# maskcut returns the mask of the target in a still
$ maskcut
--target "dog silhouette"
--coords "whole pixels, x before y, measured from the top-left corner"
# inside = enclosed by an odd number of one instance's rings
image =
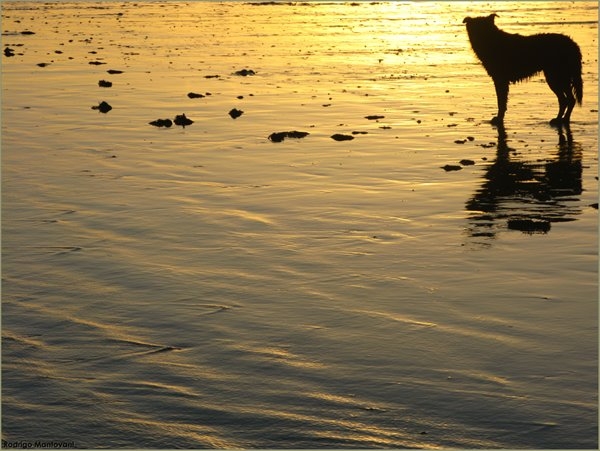
[[[509,84],[525,80],[542,71],[548,84],[558,98],[559,110],[556,117],[549,124],[558,126],[569,123],[572,111],[576,103],[582,104],[583,90],[581,52],[579,46],[569,37],[561,34],[547,33],[526,36],[504,32],[497,27],[494,22],[496,14],[491,14],[486,17],[466,17],[463,21],[466,25],[468,35],[473,50],[494,83],[497,98],[498,112],[491,122],[497,125],[503,122],[507,107]]]

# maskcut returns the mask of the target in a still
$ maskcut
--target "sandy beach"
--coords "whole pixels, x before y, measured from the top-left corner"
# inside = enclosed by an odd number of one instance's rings
[[[598,447],[598,14],[597,2],[270,2],[2,2],[2,447],[111,448],[323,449],[328,448],[594,449]],[[504,128],[489,124],[497,106],[493,84],[471,49],[462,18],[497,13],[496,25],[512,33],[564,33],[578,42],[583,56],[584,104],[575,108],[569,130],[549,126],[558,105],[542,74],[512,87]]]

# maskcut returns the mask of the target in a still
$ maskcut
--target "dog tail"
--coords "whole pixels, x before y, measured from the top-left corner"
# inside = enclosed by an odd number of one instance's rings
[[[579,70],[579,72],[575,74],[575,75],[572,80],[572,85],[574,94],[578,104],[580,105],[582,104],[583,90],[583,83],[581,74],[581,70]]]
[[[582,104],[583,92],[582,69],[581,57],[581,53],[579,52],[579,57],[574,64],[574,70],[573,75],[571,80],[573,92],[575,96],[577,102],[580,106]]]

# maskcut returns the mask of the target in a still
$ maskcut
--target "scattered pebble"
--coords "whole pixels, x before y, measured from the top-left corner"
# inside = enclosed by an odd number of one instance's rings
[[[108,102],[102,101],[99,105],[90,107],[93,109],[98,110],[102,113],[106,113],[110,111],[112,108],[112,106],[107,103]]]
[[[185,128],[185,126],[190,125],[194,122],[191,119],[187,118],[185,114],[180,114],[182,115],[177,115],[173,121],[175,125],[179,125]]]
[[[108,71],[107,69],[107,73],[112,74],[122,74],[123,72],[124,71],[120,70],[109,69]]]
[[[335,134],[331,136],[331,138],[337,141],[342,141],[353,140],[354,138],[354,136],[350,135],[339,134]]]
[[[235,108],[234,108],[230,110],[228,114],[230,115],[232,119],[235,119],[241,116],[244,112]]]
[[[369,115],[364,117],[367,119],[370,120],[376,120],[385,118],[385,116],[381,115]]]
[[[19,32],[23,35],[34,35],[35,33],[36,32],[26,30],[26,31]]]
[[[195,98],[203,98],[206,96],[204,95],[199,93],[189,92],[187,95],[190,99]]]
[[[51,63],[38,63],[37,66],[41,67],[45,67],[49,65]]]
[[[158,119],[156,120],[148,123],[151,125],[158,127],[166,127],[168,128],[172,126],[173,124],[174,123],[170,120],[172,119]]]
[[[474,160],[466,159],[461,159],[459,163],[464,166],[476,165]]]
[[[218,78],[221,76],[219,75],[207,75],[203,77],[209,79],[214,78]]]
[[[8,57],[14,56],[14,50],[8,47],[7,46],[4,50],[4,55]]]
[[[102,65],[107,64],[106,62],[96,61],[92,61],[88,62],[88,64],[93,65]]]
[[[268,136],[268,139],[273,142],[282,142],[286,138],[294,138],[298,139],[303,138],[309,134],[308,132],[294,131],[289,131],[287,132],[275,132]]]
[[[461,140],[455,140],[454,143],[459,144],[463,144],[467,142],[467,140],[465,139]]]
[[[462,169],[462,166],[458,165],[453,165],[447,164],[447,165],[440,167],[446,171],[457,171]]]
[[[112,82],[104,80],[100,80],[98,83],[99,87],[112,87]]]
[[[359,134],[364,135],[369,133],[366,131],[352,131],[352,135],[357,135]]]

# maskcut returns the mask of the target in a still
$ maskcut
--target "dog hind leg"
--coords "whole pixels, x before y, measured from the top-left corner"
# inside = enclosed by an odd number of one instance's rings
[[[544,71],[545,78],[550,88],[555,94],[558,100],[559,106],[559,110],[557,116],[549,122],[552,125],[559,125],[564,122],[565,123],[569,122],[571,113],[575,104],[575,97],[572,92],[570,81],[564,77],[558,76],[549,71]]]
[[[495,125],[502,124],[504,119],[505,114],[507,110],[507,105],[509,89],[509,82],[497,79],[493,79],[497,98],[498,112],[496,117],[491,120],[491,123]]]

